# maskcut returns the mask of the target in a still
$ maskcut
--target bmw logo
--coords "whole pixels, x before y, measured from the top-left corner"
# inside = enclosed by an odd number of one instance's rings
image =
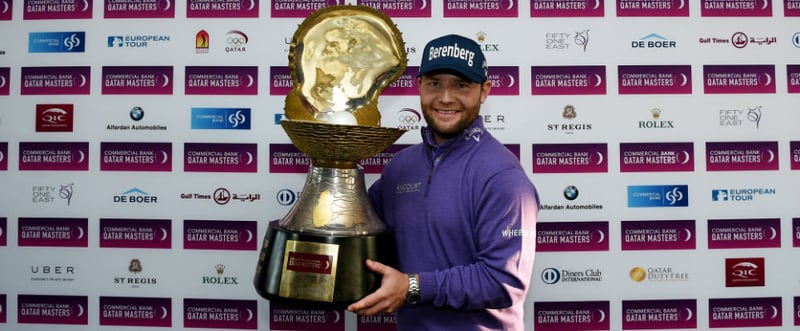
[[[130,111],[129,114],[131,119],[135,121],[138,121],[142,119],[144,115],[144,112],[142,108],[138,106],[134,106]]]
[[[578,197],[579,193],[578,189],[576,186],[570,185],[565,188],[563,192],[563,196],[568,200],[570,201],[574,200]]]

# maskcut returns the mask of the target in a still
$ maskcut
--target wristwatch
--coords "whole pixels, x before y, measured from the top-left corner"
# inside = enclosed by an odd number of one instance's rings
[[[420,302],[420,291],[419,284],[418,275],[409,273],[408,278],[409,285],[407,294],[405,299],[407,303],[412,304],[416,304]]]

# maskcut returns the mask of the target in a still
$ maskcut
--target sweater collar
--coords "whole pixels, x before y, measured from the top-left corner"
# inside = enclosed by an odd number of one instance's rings
[[[421,128],[421,134],[423,142],[431,148],[436,149],[448,148],[460,141],[473,141],[474,143],[478,143],[483,135],[486,131],[481,116],[478,116],[471,124],[468,128],[463,131],[458,137],[447,140],[440,145],[437,145],[434,139],[432,130],[428,126]]]

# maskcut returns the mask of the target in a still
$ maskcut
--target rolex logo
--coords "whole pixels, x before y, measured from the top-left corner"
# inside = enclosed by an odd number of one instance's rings
[[[651,114],[654,119],[659,119],[660,117],[661,110],[658,108],[654,108],[651,110]]]
[[[478,43],[482,43],[484,42],[486,37],[486,33],[482,31],[476,33],[476,36]]]
[[[224,273],[225,267],[223,264],[218,264],[215,266],[215,270],[217,274],[218,275],[222,275]]]

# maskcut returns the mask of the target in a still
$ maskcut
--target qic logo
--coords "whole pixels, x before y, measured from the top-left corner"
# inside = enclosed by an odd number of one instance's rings
[[[36,132],[73,132],[73,122],[74,106],[71,104],[36,104]]]

